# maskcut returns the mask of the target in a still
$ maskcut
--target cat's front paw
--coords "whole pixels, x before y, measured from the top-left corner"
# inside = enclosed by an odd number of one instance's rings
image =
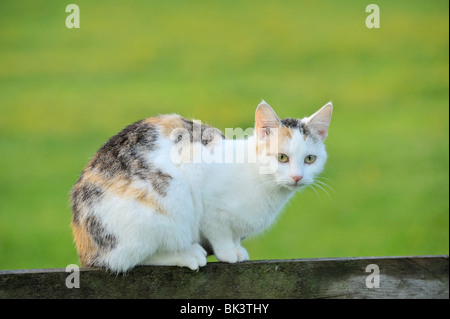
[[[238,257],[238,261],[241,262],[241,261],[245,261],[249,260],[249,255],[247,251],[244,247],[240,246],[236,248]]]
[[[184,254],[183,260],[180,264],[180,266],[185,266],[191,269],[192,270],[198,270],[200,266],[201,267],[205,266],[207,262],[206,258],[207,254],[206,251],[198,244],[196,243],[191,246],[191,248],[188,252]]]
[[[217,252],[215,254],[218,260],[221,261],[230,263],[234,263],[249,260],[249,256],[248,253],[244,247],[240,246],[236,247],[228,250]]]

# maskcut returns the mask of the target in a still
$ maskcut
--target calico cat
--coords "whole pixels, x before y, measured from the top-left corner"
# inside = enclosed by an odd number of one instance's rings
[[[80,261],[83,266],[101,267],[116,272],[125,272],[137,265],[170,265],[183,266],[194,270],[206,265],[207,251],[216,255],[218,260],[231,263],[248,260],[249,256],[245,248],[241,246],[241,240],[261,232],[270,226],[285,204],[296,191],[314,182],[314,178],[322,171],[327,157],[324,144],[327,135],[332,112],[332,104],[328,103],[311,116],[301,119],[286,118],[281,120],[267,103],[263,101],[256,108],[254,133],[244,139],[227,139],[218,129],[175,115],[162,115],[145,119],[128,126],[107,141],[97,152],[87,165],[71,192],[71,198],[73,217],[71,225]]]

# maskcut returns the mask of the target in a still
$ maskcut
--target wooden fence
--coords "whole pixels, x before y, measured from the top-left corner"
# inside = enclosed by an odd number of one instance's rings
[[[436,256],[382,257],[273,260],[251,261],[235,264],[211,262],[197,272],[184,268],[160,266],[140,266],[125,274],[112,274],[103,270],[90,268],[13,270],[0,271],[0,298],[137,298],[230,299],[339,298],[449,298],[449,256]]]

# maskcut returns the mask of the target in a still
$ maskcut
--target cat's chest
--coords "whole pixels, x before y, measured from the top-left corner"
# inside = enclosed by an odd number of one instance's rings
[[[274,220],[290,196],[289,193],[278,192],[261,187],[261,181],[251,171],[250,167],[229,165],[227,166],[221,166],[205,168],[197,172],[196,183],[191,186],[192,192],[196,196],[201,199],[201,210],[200,214],[204,215],[206,219],[210,218],[228,223],[232,228],[246,236],[259,232],[269,226]]]
[[[234,233],[239,235],[239,237],[247,237],[261,232],[272,224],[288,199],[288,196],[274,196],[260,191],[256,192],[236,186],[237,187],[230,186],[229,190],[224,191],[213,200],[209,195],[203,197],[203,206],[204,210],[203,214],[206,219],[212,219],[230,227]]]

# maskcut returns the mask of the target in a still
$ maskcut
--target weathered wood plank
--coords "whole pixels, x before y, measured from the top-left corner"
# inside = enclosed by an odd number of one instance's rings
[[[69,274],[65,269],[47,269],[0,271],[0,298],[183,298],[187,299],[232,298],[259,298],[378,298],[449,298],[449,257],[445,256],[435,256],[344,258],[277,260],[251,261],[235,264],[212,262],[197,272],[184,268],[156,266],[145,266],[137,267],[125,275],[115,275],[102,270],[85,268],[80,268],[80,288],[66,288],[66,279]],[[379,266],[379,288],[367,288],[366,283],[367,278],[376,274],[365,271],[370,263]]]

